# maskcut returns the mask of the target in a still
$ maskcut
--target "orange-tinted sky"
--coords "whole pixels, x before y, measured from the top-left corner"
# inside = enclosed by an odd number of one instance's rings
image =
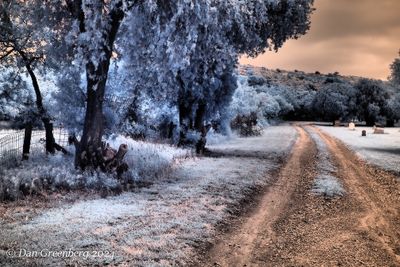
[[[242,57],[240,63],[271,68],[279,68],[287,70],[292,70],[296,69],[311,72],[319,71],[325,73],[338,71],[342,74],[360,76],[383,79],[387,79],[389,72],[389,66],[398,54],[400,47],[400,0],[315,0],[315,11],[311,19],[311,28],[308,34],[297,40],[288,40],[278,53],[268,52],[253,59]]]

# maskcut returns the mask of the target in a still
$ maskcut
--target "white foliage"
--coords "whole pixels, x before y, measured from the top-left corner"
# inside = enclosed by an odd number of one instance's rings
[[[238,84],[238,88],[235,92],[232,102],[230,106],[231,117],[234,118],[237,116],[248,116],[255,113],[257,116],[258,123],[263,126],[268,125],[268,120],[276,118],[293,110],[293,105],[288,101],[292,101],[288,96],[290,95],[289,91],[286,87],[280,86],[270,86],[266,85],[254,86],[250,86],[248,81],[249,77],[247,76],[240,76]]]
[[[140,141],[135,141],[120,135],[112,135],[107,140],[111,147],[118,147],[122,144],[128,144],[128,151],[125,157],[125,160],[130,168],[129,179],[136,181],[152,181],[164,177],[169,171],[170,173],[172,167],[182,159],[191,157],[191,154],[186,150],[175,148],[169,145],[153,144]]]
[[[236,87],[235,67],[240,54],[246,53],[254,55],[269,47],[279,48],[286,39],[299,36],[305,33],[309,26],[309,16],[312,1],[302,0],[289,1],[286,6],[277,1],[197,1],[179,1],[164,2],[155,9],[149,9],[145,13],[134,9],[123,25],[127,33],[121,38],[130,71],[135,78],[133,85],[142,87],[155,101],[164,99],[159,96],[166,96],[168,104],[180,106],[180,131],[197,130],[194,125],[190,125],[198,115],[197,111],[205,105],[205,111],[200,121],[205,124],[219,120],[225,129],[228,123],[220,121],[227,117],[225,113]],[[284,24],[275,16],[277,12],[286,19]],[[271,113],[276,113],[276,105],[275,110],[265,111]],[[143,53],[136,52],[145,48]],[[150,27],[149,20],[153,22]]]
[[[28,161],[24,161],[18,168],[2,169],[0,173],[0,183],[3,189],[0,193],[0,199],[4,198],[13,199],[21,197],[21,185],[26,187],[30,193],[37,193],[44,189],[54,191],[60,188],[75,189],[83,188],[90,189],[103,189],[116,190],[121,187],[121,182],[113,175],[95,171],[82,172],[74,167],[74,160],[73,156],[56,155],[52,156],[46,156],[39,154],[33,157]],[[129,149],[125,159],[129,167],[129,173],[125,174],[126,182],[152,182],[157,179],[165,177],[172,169],[177,164],[182,160],[191,156],[188,151],[171,147],[171,146],[137,142],[122,136],[112,136],[107,141],[113,147],[118,148],[121,143],[128,144]],[[39,180],[40,187],[38,189],[34,181]],[[68,148],[71,152],[75,151],[73,147]]]
[[[233,139],[237,138],[237,136],[233,133],[222,134],[217,132],[213,129],[211,129],[207,134],[207,144],[210,145],[218,145],[223,144]]]

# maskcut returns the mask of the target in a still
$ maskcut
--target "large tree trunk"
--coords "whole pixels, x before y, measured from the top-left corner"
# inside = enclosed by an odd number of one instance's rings
[[[208,130],[205,124],[204,123],[204,119],[206,112],[207,105],[204,101],[200,101],[200,102],[197,107],[195,120],[194,129],[200,133],[200,139],[197,141],[196,146],[196,153],[199,154],[203,154],[205,150],[206,142],[206,138]]]
[[[180,87],[180,93],[178,97],[179,122],[180,126],[180,134],[179,139],[178,146],[187,146],[196,148],[196,153],[203,154],[205,149],[206,141],[206,137],[208,129],[204,123],[204,119],[206,114],[207,108],[206,101],[202,100],[197,100],[191,95],[190,90],[186,90],[186,86],[182,78],[180,73],[178,73],[176,78]],[[200,135],[198,140],[194,143],[193,140],[189,140],[187,135],[189,131],[195,131]]]
[[[105,149],[102,140],[104,129],[104,123],[103,106],[106,83],[114,44],[121,22],[124,17],[123,4],[120,0],[109,13],[110,27],[103,29],[104,39],[102,46],[102,52],[105,54],[97,65],[90,61],[86,64],[87,88],[87,105],[83,131],[81,141],[76,145],[75,166],[84,169],[88,167],[95,168],[103,166],[104,162],[103,153]],[[85,29],[82,6],[77,5],[80,23],[80,29],[83,33]]]
[[[191,96],[188,96],[185,89],[185,84],[181,76],[180,72],[177,73],[176,79],[180,88],[180,92],[178,96],[178,101],[179,123],[179,137],[178,146],[184,146],[188,145],[187,142],[187,134],[191,127],[192,123],[191,117],[192,109]]]
[[[103,105],[106,81],[109,67],[110,58],[101,62],[97,69],[92,64],[88,64],[87,69],[87,92],[88,92],[86,112],[82,137],[77,148],[75,158],[75,166],[84,169],[88,166],[96,168],[102,163],[102,140],[104,125]]]
[[[205,149],[206,141],[206,136],[209,129],[204,123],[207,105],[204,101],[198,101],[201,103],[194,104],[196,103],[184,102],[191,98],[187,96],[180,99],[179,103],[179,114],[180,132],[180,136],[178,146],[187,146],[196,148],[196,153],[203,154]],[[200,135],[198,140],[194,143],[193,140],[189,140],[187,135],[189,131],[195,131]],[[197,109],[193,110],[194,106]]]
[[[191,130],[192,126],[192,122],[191,115],[192,111],[190,105],[186,105],[182,99],[179,104],[179,123],[180,127],[179,138],[178,146],[184,146],[188,145],[187,135],[189,130]]]

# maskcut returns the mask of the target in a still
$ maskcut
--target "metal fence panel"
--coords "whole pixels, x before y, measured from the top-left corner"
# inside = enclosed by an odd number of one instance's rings
[[[22,158],[23,145],[24,139],[24,130],[20,130],[16,131],[9,131],[9,133],[1,138],[0,139],[0,166],[7,166],[7,163],[12,163],[12,161],[19,160]],[[32,131],[31,145],[30,154],[45,153],[45,131],[41,130]],[[64,129],[56,128],[53,132],[55,140],[59,145],[64,146],[68,146],[68,133]]]

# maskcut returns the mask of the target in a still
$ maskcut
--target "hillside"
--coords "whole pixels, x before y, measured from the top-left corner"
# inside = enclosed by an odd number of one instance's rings
[[[233,99],[233,113],[238,115],[235,126],[243,124],[244,116],[252,125],[263,124],[277,118],[289,120],[331,121],[338,120],[350,121],[355,119],[370,125],[377,123],[392,126],[399,120],[400,108],[400,98],[399,89],[388,81],[376,80],[353,76],[343,76],[336,72],[325,74],[317,72],[311,73],[295,70],[296,71],[275,70],[247,65],[243,65],[238,68],[239,78],[239,83]]]
[[[261,67],[256,67],[249,65],[241,65],[239,68],[239,74],[244,75],[254,74],[255,76],[259,76],[263,77],[267,80],[269,84],[274,85],[285,85],[289,87],[301,88],[314,90],[318,90],[325,84],[331,82],[338,81],[338,80],[347,82],[351,84],[354,84],[363,77],[351,76],[343,76],[338,73],[333,73],[325,74],[317,72],[313,73],[308,73],[301,71],[287,71],[278,69],[274,70]]]

